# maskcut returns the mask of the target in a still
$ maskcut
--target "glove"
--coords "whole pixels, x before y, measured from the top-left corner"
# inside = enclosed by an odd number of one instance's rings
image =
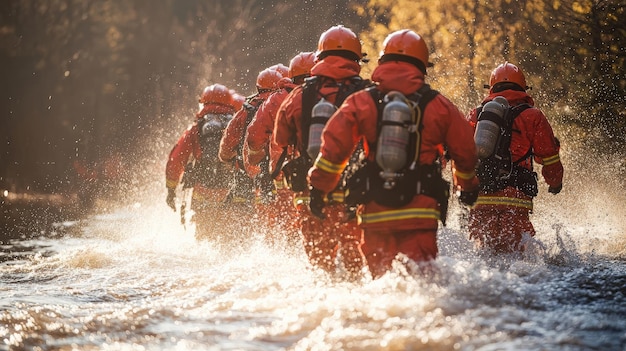
[[[548,192],[556,195],[557,194],[562,190],[562,184],[557,185],[559,186],[551,186],[548,188]]]
[[[476,201],[478,196],[478,190],[473,190],[475,191],[460,191],[459,195],[458,196],[459,200],[464,204],[468,206],[472,206]]]
[[[309,208],[311,213],[315,216],[321,219],[325,219],[326,215],[323,212],[323,208],[325,207],[324,196],[321,190],[314,188],[310,188],[310,197]]]
[[[168,188],[168,192],[166,200],[167,205],[175,211],[176,211],[175,200],[176,196],[175,191],[175,189]]]

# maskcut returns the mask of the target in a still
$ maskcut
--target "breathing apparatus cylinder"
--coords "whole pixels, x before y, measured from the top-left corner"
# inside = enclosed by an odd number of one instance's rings
[[[216,134],[220,133],[223,129],[222,123],[218,119],[214,118],[206,118],[205,116],[205,123],[203,124],[201,129],[202,135],[209,135]]]
[[[313,106],[309,131],[309,135],[307,148],[307,152],[311,159],[315,160],[319,153],[321,146],[321,134],[328,120],[337,109],[335,105],[323,98],[318,103]]]
[[[385,180],[384,189],[392,189],[395,185],[395,180],[403,175],[399,172],[405,168],[407,164],[408,152],[408,147],[410,136],[410,127],[413,123],[412,117],[413,111],[412,107],[408,103],[406,98],[402,93],[395,91],[391,91],[386,95],[384,99],[386,103],[382,113],[382,121],[376,151],[376,162],[382,169],[380,176]]]
[[[509,106],[508,102],[505,98],[498,96],[484,105],[479,115],[474,137],[475,142],[479,159],[483,159],[487,158],[493,154],[501,133],[501,129],[504,125],[505,114]]]

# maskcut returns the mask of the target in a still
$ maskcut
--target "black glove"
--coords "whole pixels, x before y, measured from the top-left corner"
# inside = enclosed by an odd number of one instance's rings
[[[168,192],[166,200],[167,205],[175,211],[176,211],[175,200],[176,196],[175,191],[175,189],[168,188]]]
[[[476,201],[478,196],[478,190],[473,190],[475,191],[460,191],[460,193],[458,196],[459,200],[464,204],[468,206],[472,206]]]
[[[557,185],[559,186],[551,186],[548,188],[548,192],[554,194],[559,194],[562,189],[562,184]]]
[[[323,212],[323,208],[325,207],[324,196],[321,190],[314,188],[310,188],[310,197],[309,208],[311,213],[315,216],[321,219],[325,219],[326,215]]]

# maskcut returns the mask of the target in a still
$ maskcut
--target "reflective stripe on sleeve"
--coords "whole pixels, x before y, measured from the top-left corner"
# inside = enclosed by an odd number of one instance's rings
[[[176,180],[172,180],[168,179],[166,181],[166,187],[170,189],[175,189],[177,187],[178,183]]]
[[[559,154],[554,155],[546,158],[541,159],[543,160],[543,165],[545,166],[549,165],[554,164],[560,161],[560,159]]]
[[[440,213],[438,210],[429,208],[406,208],[408,209],[392,210],[375,213],[362,214],[358,216],[359,223],[366,224],[371,224],[391,221],[413,219],[429,219],[440,220]]]
[[[455,173],[455,175],[459,178],[467,180],[471,179],[475,176],[475,172],[474,171],[468,172],[467,173],[456,170]]]
[[[533,204],[532,200],[521,199],[517,198],[503,197],[479,196],[474,206],[481,205],[500,205],[518,207],[525,208],[529,210],[533,210]]]
[[[345,163],[339,164],[335,164],[322,157],[318,157],[318,158],[315,163],[315,167],[328,173],[335,174],[340,174],[343,170],[345,167]]]
[[[340,202],[340,203],[344,202],[345,198],[345,193],[341,191],[336,191],[338,192],[333,192],[329,194],[330,199],[334,202]]]

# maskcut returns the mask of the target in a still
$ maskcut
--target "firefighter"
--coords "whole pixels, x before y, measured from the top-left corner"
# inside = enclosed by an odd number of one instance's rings
[[[564,171],[559,155],[559,141],[555,138],[551,125],[541,110],[534,106],[534,100],[527,92],[528,87],[522,70],[510,63],[506,62],[497,66],[491,73],[489,84],[489,94],[483,101],[480,107],[472,110],[467,117],[476,130],[476,141],[479,151],[483,149],[483,143],[491,148],[480,154],[480,161],[477,171],[480,181],[480,192],[475,205],[470,209],[468,225],[471,239],[480,247],[496,253],[523,252],[535,232],[529,216],[533,208],[533,198],[538,194],[537,175],[533,170],[533,160],[542,165],[541,172],[550,193],[557,194],[561,191]],[[484,139],[486,129],[491,124],[500,138]],[[499,114],[498,118],[493,118],[494,111]],[[503,121],[497,127],[493,123]]]
[[[257,213],[264,218],[268,229],[272,227],[272,232],[268,231],[268,240],[273,241],[275,230],[285,234],[288,242],[293,243],[299,239],[297,231],[295,210],[291,204],[291,192],[285,187],[280,172],[275,172],[283,151],[273,143],[273,135],[276,113],[282,102],[285,98],[295,87],[304,83],[304,79],[310,76],[310,71],[314,63],[315,57],[314,52],[301,52],[291,59],[286,76],[278,82],[280,89],[268,97],[259,108],[255,116],[248,126],[244,143],[244,165],[249,176],[257,179]]]
[[[237,112],[229,123],[225,130],[219,146],[219,158],[222,162],[231,166],[234,170],[233,180],[226,200],[232,210],[242,222],[241,227],[245,226],[249,227],[250,221],[254,216],[254,209],[255,191],[253,179],[247,175],[245,169],[243,161],[243,145],[246,129],[248,125],[254,117],[259,107],[271,94],[279,89],[278,82],[284,77],[277,70],[268,68],[258,73],[256,81],[257,93],[246,98],[242,108]]]
[[[328,190],[329,204],[326,219],[321,219],[309,212],[308,208],[309,196],[307,181],[307,172],[313,162],[315,151],[319,146],[319,132],[315,136],[315,131],[320,131],[326,118],[351,94],[364,88],[368,82],[359,76],[361,68],[360,62],[363,58],[361,43],[353,31],[339,24],[322,33],[319,39],[315,65],[311,69],[311,75],[302,86],[296,87],[284,100],[277,113],[274,131],[274,142],[281,149],[289,148],[288,162],[283,166],[283,172],[290,189],[293,193],[294,203],[299,214],[298,221],[306,254],[314,267],[320,268],[333,276],[337,273],[341,273],[336,264],[339,250],[342,264],[349,280],[358,279],[364,266],[364,260],[359,248],[361,241],[361,234],[354,218],[343,203],[344,191],[339,186]],[[314,117],[313,112],[319,104],[321,114]]]
[[[323,131],[321,151],[309,173],[311,187],[311,211],[315,213],[328,213],[325,195],[335,188],[354,148],[361,139],[366,149],[366,163],[347,181],[348,201],[359,203],[357,214],[363,234],[362,250],[373,278],[379,277],[389,270],[394,259],[400,254],[413,261],[420,263],[434,260],[438,253],[437,238],[438,220],[443,220],[449,194],[449,185],[441,176],[440,151],[443,144],[456,165],[453,175],[465,199],[473,197],[467,195],[477,191],[478,181],[473,170],[477,160],[471,128],[460,111],[446,97],[432,89],[425,82],[429,53],[424,39],[412,30],[404,29],[389,34],[384,41],[378,65],[371,75],[376,86],[350,95],[330,120]]]
[[[228,183],[231,177],[231,171],[218,160],[217,154],[220,140],[224,129],[235,111],[231,94],[228,88],[220,84],[212,84],[203,90],[199,99],[200,108],[196,115],[196,120],[183,134],[171,150],[166,166],[167,205],[176,211],[176,189],[181,182],[184,189],[192,189],[191,209],[194,213],[193,220],[196,225],[196,239],[202,239],[216,238],[220,236],[217,230],[227,222],[223,215],[223,208],[222,204],[228,190]],[[184,198],[180,208],[183,217],[186,204]]]

